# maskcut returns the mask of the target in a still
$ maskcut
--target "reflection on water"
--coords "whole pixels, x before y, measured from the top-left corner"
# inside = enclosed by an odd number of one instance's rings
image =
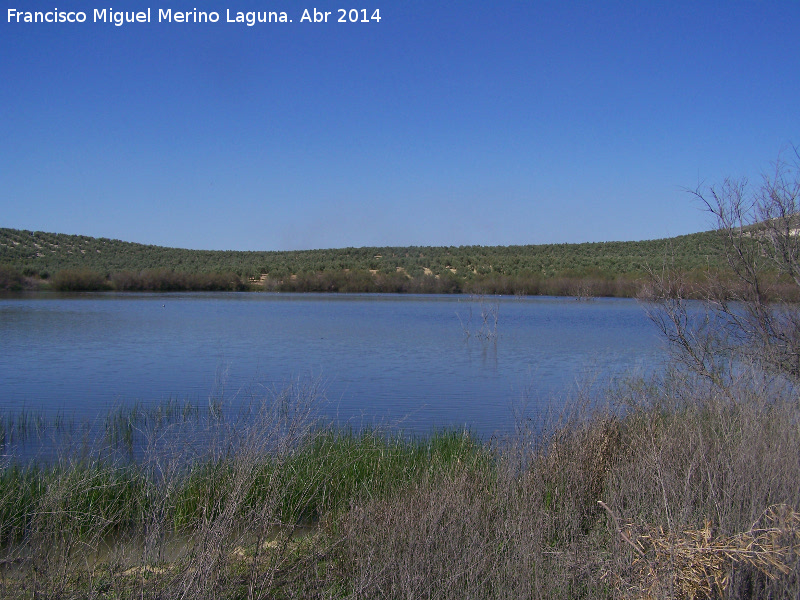
[[[105,417],[114,406],[154,405],[174,398],[202,409],[219,401],[231,408],[264,396],[299,378],[322,379],[328,399],[325,414],[341,423],[395,425],[420,433],[444,426],[468,427],[484,435],[513,428],[512,406],[527,402],[534,407],[560,399],[572,387],[590,378],[605,383],[611,378],[635,370],[646,371],[658,364],[660,343],[640,306],[633,300],[606,299],[584,302],[560,298],[492,298],[483,300],[460,296],[355,295],[298,295],[252,293],[176,294],[37,294],[0,297],[0,406],[9,415],[27,412],[81,422]],[[496,325],[481,333],[487,303],[496,310]]]

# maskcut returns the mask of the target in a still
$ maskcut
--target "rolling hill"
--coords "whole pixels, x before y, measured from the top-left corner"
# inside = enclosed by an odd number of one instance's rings
[[[720,266],[723,261],[722,241],[716,232],[706,232],[656,240],[621,242],[508,246],[451,246],[373,247],[292,251],[219,251],[193,250],[147,245],[104,238],[0,228],[0,265],[27,278],[57,284],[58,278],[75,273],[92,273],[107,283],[108,289],[198,289],[196,285],[185,285],[200,276],[223,275],[271,289],[302,291],[414,291],[510,293],[548,293],[557,280],[573,286],[579,282],[631,282],[645,277],[648,268],[659,268],[667,261],[683,271],[692,272]],[[172,278],[173,284],[159,287],[152,281],[159,278]],[[146,274],[152,282],[146,286],[135,282]]]

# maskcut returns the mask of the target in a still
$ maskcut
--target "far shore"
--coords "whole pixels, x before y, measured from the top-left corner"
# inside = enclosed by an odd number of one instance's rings
[[[653,277],[604,274],[581,276],[565,274],[548,277],[514,277],[494,274],[466,279],[455,274],[411,276],[399,271],[391,274],[348,270],[300,273],[285,277],[271,277],[267,273],[258,278],[243,278],[234,273],[186,273],[167,270],[146,270],[135,273],[127,272],[103,274],[88,270],[65,270],[47,278],[24,275],[15,269],[0,265],[0,291],[13,292],[138,292],[159,293],[182,292],[248,292],[396,294],[432,294],[572,297],[581,300],[604,297],[619,298],[649,298]],[[674,291],[685,298],[704,299],[708,291],[708,273],[681,273],[681,288]],[[796,302],[800,300],[796,287],[777,279],[765,291],[770,299]]]

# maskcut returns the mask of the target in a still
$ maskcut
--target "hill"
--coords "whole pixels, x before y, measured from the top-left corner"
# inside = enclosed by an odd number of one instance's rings
[[[113,289],[165,289],[154,285],[141,285],[134,280],[146,274],[152,279],[169,275],[174,279],[219,275],[257,282],[269,289],[305,291],[430,291],[446,292],[477,291],[489,293],[551,293],[553,287],[576,286],[580,280],[595,287],[603,282],[622,286],[645,276],[648,266],[659,267],[667,258],[682,270],[690,272],[721,265],[722,241],[714,231],[649,241],[509,246],[451,246],[373,247],[295,251],[217,251],[193,250],[147,245],[102,238],[0,228],[0,264],[26,277],[57,282],[59,275],[80,272],[97,274]],[[588,290],[603,295],[621,295],[598,290]],[[178,280],[170,289],[184,289]]]

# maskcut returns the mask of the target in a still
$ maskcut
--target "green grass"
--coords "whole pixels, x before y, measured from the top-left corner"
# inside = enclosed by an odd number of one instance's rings
[[[0,538],[7,543],[20,540],[42,512],[61,515],[60,527],[82,533],[96,519],[103,523],[104,531],[118,530],[129,526],[150,509],[152,498],[168,492],[170,499],[167,517],[176,532],[196,525],[203,519],[216,519],[231,502],[238,502],[241,514],[264,505],[278,489],[277,517],[282,524],[313,523],[322,515],[339,512],[351,502],[388,497],[426,475],[434,475],[464,468],[490,468],[491,454],[474,436],[464,432],[442,431],[427,437],[406,438],[370,432],[325,430],[313,435],[298,447],[285,454],[232,452],[181,463],[170,470],[170,480],[163,479],[164,472],[148,472],[148,465],[119,459],[59,460],[54,464],[30,463],[26,465],[11,464],[0,472]],[[126,414],[117,410],[105,420],[117,431],[125,432],[131,421],[117,425]],[[244,470],[247,478],[245,489],[237,482]],[[243,490],[245,495],[236,499],[230,495]]]
[[[25,466],[15,465],[4,468],[0,474],[0,544],[8,548],[41,530],[56,530],[79,541],[89,536],[103,536],[138,522],[146,509],[146,483],[138,469],[131,466],[114,466],[95,461],[82,462],[64,462],[53,465],[30,464]]]
[[[341,511],[349,502],[381,499],[401,490],[426,476],[432,476],[464,468],[488,468],[491,463],[490,453],[475,437],[466,432],[452,431],[437,432],[428,437],[407,439],[399,436],[385,436],[376,432],[328,431],[320,434],[285,462],[283,470],[290,483],[281,511],[286,520],[318,519],[320,515]]]

